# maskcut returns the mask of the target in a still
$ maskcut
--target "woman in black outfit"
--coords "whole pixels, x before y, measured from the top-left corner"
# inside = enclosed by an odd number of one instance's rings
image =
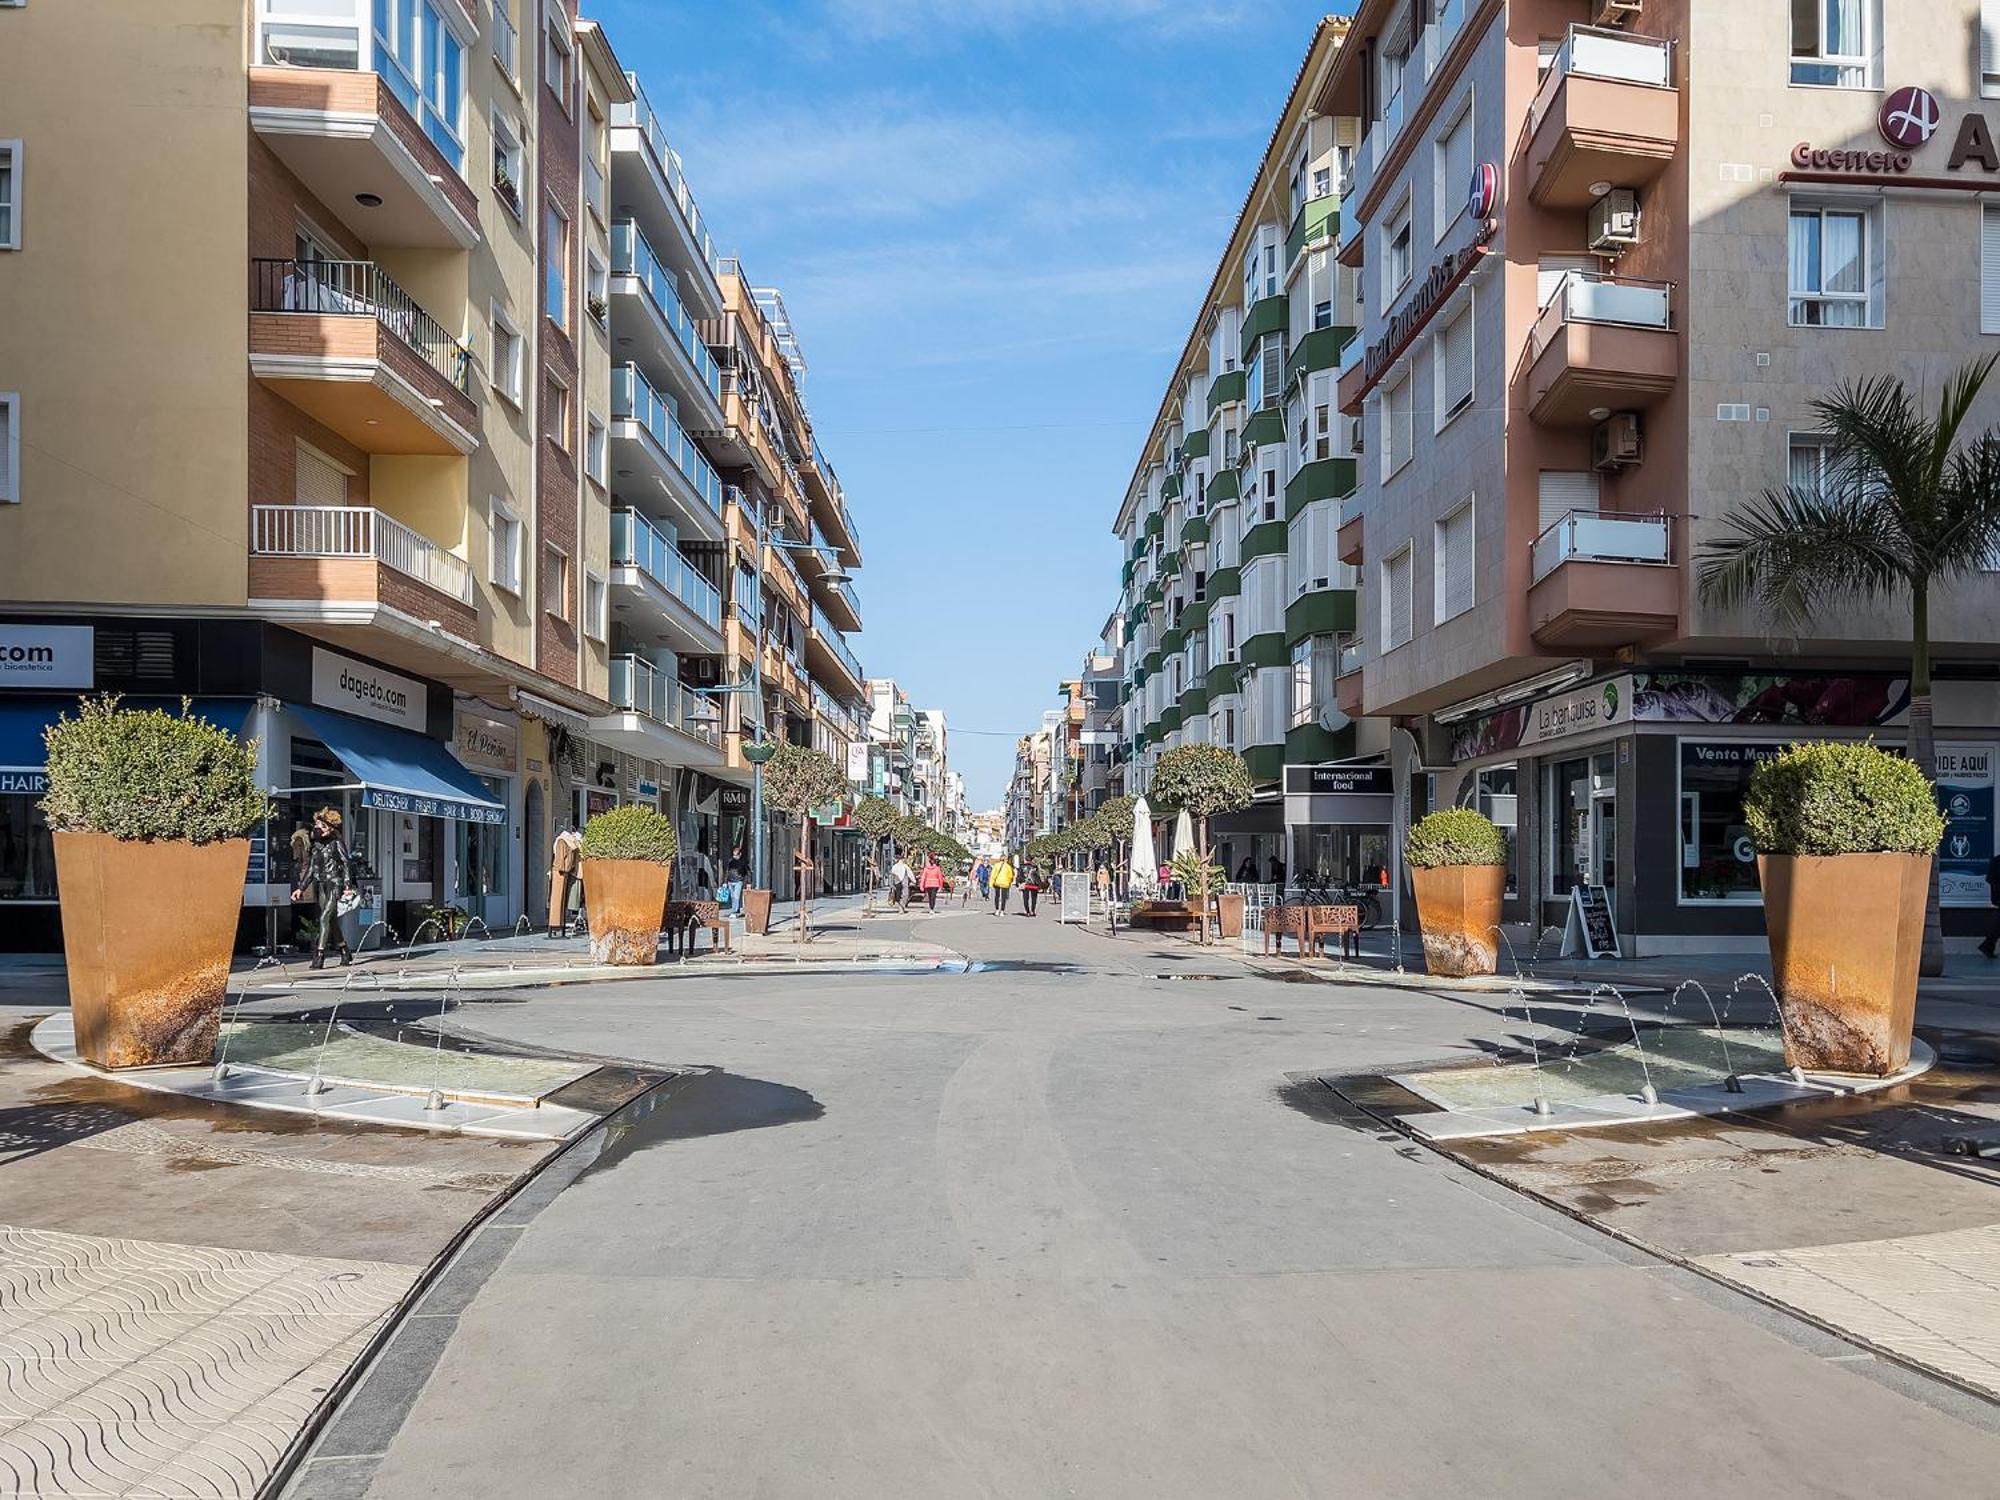
[[[342,967],[351,963],[351,951],[341,928],[340,900],[353,892],[350,856],[339,835],[342,814],[328,807],[314,815],[311,845],[300,886],[292,892],[294,901],[305,899],[305,890],[310,887],[319,909],[318,929],[311,969],[322,969],[330,941],[338,947]]]

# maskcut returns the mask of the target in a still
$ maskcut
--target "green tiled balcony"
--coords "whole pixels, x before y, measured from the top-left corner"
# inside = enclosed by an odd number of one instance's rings
[[[1286,520],[1294,519],[1308,505],[1318,500],[1342,498],[1354,491],[1357,482],[1356,461],[1350,458],[1331,458],[1311,462],[1302,467],[1285,486]]]
[[[1189,605],[1182,615],[1182,627],[1191,639],[1206,628],[1209,617],[1209,605],[1206,599]]]
[[[1355,332],[1354,328],[1343,326],[1332,326],[1314,330],[1303,337],[1294,347],[1286,366],[1286,382],[1288,389],[1305,373],[1338,368],[1341,351]]]
[[[1210,575],[1207,586],[1208,599],[1214,601],[1235,597],[1240,594],[1240,568],[1235,565],[1217,570]]]
[[[1223,503],[1232,503],[1240,499],[1240,477],[1238,471],[1232,468],[1224,470],[1211,477],[1206,493],[1207,503],[1212,508]]]
[[[1121,587],[1128,587],[1132,582],[1136,569],[1136,559],[1128,558],[1121,570]]]
[[[1286,762],[1294,764],[1314,764],[1351,758],[1355,753],[1355,732],[1352,725],[1337,731],[1329,731],[1316,723],[1292,729],[1287,733],[1284,748]]]
[[[1179,705],[1183,715],[1184,722],[1188,722],[1207,712],[1209,694],[1205,682],[1190,687],[1183,692]]]
[[[1247,453],[1267,444],[1284,442],[1285,438],[1284,416],[1282,408],[1277,406],[1268,406],[1255,413],[1245,425],[1242,435],[1242,449]]]
[[[1162,486],[1161,497],[1163,506],[1182,494],[1183,486],[1183,477],[1178,474],[1168,475]]]
[[[1144,537],[1149,538],[1162,536],[1164,532],[1165,521],[1164,512],[1156,510],[1147,516],[1144,528]]]
[[[1272,333],[1283,333],[1289,328],[1289,298],[1281,294],[1257,300],[1248,308],[1241,326],[1240,349],[1245,360],[1260,339]]]
[[[1179,541],[1182,547],[1204,544],[1210,539],[1210,528],[1207,516],[1191,516],[1182,528]]]
[[[1182,727],[1183,711],[1178,704],[1164,710],[1159,721],[1159,728],[1162,736],[1177,731]]]
[[[1191,459],[1206,457],[1210,450],[1210,437],[1205,427],[1188,434],[1182,446],[1182,453],[1186,458]]]
[[[1186,633],[1184,625],[1176,625],[1167,631],[1161,641],[1161,650],[1163,654],[1175,654],[1184,648],[1186,643]]]
[[[1295,599],[1287,608],[1285,637],[1290,645],[1314,636],[1346,634],[1354,630],[1356,616],[1355,592],[1348,589],[1327,589],[1306,594]]]
[[[1223,405],[1244,400],[1247,372],[1239,369],[1225,373],[1211,382],[1207,397],[1207,412],[1210,417]]]
[[[1163,653],[1159,648],[1155,648],[1148,653],[1143,662],[1143,669],[1149,677],[1158,674],[1163,664]]]
[[[1284,632],[1272,632],[1247,638],[1242,642],[1239,654],[1241,662],[1246,668],[1270,668],[1288,665],[1290,660],[1290,648]]]
[[[1246,564],[1259,557],[1285,554],[1288,549],[1288,527],[1285,521],[1275,520],[1257,524],[1244,534],[1239,563]]]
[[[1306,202],[1295,218],[1288,234],[1286,256],[1287,264],[1295,260],[1307,244],[1323,239],[1337,238],[1339,221],[1339,198],[1330,196]]]
[[[1203,687],[1211,701],[1237,692],[1240,687],[1242,668],[1238,663],[1212,663],[1203,683]]]
[[[1249,747],[1242,755],[1253,781],[1261,783],[1277,782],[1281,777],[1286,758],[1286,748],[1283,743]]]

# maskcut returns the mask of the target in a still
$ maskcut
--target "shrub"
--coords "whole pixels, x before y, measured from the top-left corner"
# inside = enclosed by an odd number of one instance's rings
[[[1190,849],[1176,854],[1169,862],[1173,876],[1191,896],[1202,891],[1214,893],[1222,891],[1229,881],[1228,873],[1219,865],[1208,864],[1205,872],[1200,850]]]
[[[1471,808],[1451,808],[1430,813],[1411,828],[1404,847],[1406,863],[1417,869],[1505,864],[1506,852],[1504,836],[1492,821]]]
[[[1188,743],[1165,752],[1156,763],[1148,793],[1155,817],[1184,810],[1198,820],[1250,806],[1255,788],[1242,757],[1224,747],[1208,743]]]
[[[582,833],[582,856],[587,859],[637,860],[670,865],[677,855],[677,836],[671,819],[650,807],[631,802],[603,812],[588,821]]]
[[[815,808],[842,802],[849,790],[845,770],[824,753],[809,747],[787,743],[779,745],[763,770],[764,798],[769,806],[801,818]]]
[[[1884,852],[1930,854],[1936,851],[1946,826],[1929,781],[1914,763],[1868,742],[1802,742],[1756,768],[1744,801],[1745,822],[1755,846],[1760,853],[1812,855]]]
[[[178,716],[159,710],[120,710],[115,694],[82,700],[77,718],[64,715],[45,731],[47,791],[41,805],[52,830],[106,833],[125,841],[180,840],[203,844],[243,837],[267,816],[268,800],[255,784],[256,746],[194,716],[186,699]]]

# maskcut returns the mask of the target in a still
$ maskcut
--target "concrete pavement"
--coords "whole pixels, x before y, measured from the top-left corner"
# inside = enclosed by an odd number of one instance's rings
[[[454,1289],[359,1388],[289,1493],[299,1496],[1266,1496],[1964,1496],[1991,1492],[2000,1457],[1993,1408],[1644,1254],[1302,1092],[1296,1080],[1479,1056],[1522,1024],[1479,1003],[1375,987],[1274,983],[1223,954],[1168,950],[977,912],[923,919],[920,935],[994,965],[984,973],[570,987],[463,1008],[455,1025],[537,1046],[716,1069],[540,1192],[479,1258],[446,1274]]]

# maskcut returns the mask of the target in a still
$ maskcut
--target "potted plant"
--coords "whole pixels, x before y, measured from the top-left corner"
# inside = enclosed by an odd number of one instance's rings
[[[1945,829],[1930,783],[1916,764],[1869,743],[1822,741],[1799,744],[1756,768],[1745,798],[1745,821],[1756,849],[1770,951],[1788,1064],[1812,1071],[1887,1076],[1908,1065],[1933,857]]]
[[[1217,938],[1241,937],[1245,902],[1243,896],[1226,894],[1222,889],[1228,882],[1227,872],[1219,865],[1205,864],[1199,850],[1190,849],[1175,854],[1169,862],[1174,880],[1190,893],[1205,887],[1215,894],[1210,897],[1209,910],[1214,918]]]
[[[255,784],[256,746],[190,714],[120,710],[115,695],[83,700],[76,718],[64,715],[45,732],[48,789],[41,805],[53,834],[69,989],[78,1054],[98,1067],[120,1068],[206,1062],[213,1056],[243,899],[251,830],[267,816],[268,803]]]
[[[810,893],[813,871],[810,855],[812,809],[843,803],[848,789],[845,771],[823,752],[802,745],[782,744],[775,749],[764,769],[765,798],[767,805],[797,817],[799,824],[797,867],[800,915],[797,942],[808,941],[810,922]]]
[[[581,864],[593,962],[619,966],[654,965],[678,846],[672,820],[651,807],[631,802],[599,814],[588,821],[582,832]]]
[[[1254,787],[1243,757],[1220,745],[1191,742],[1165,752],[1155,766],[1149,793],[1155,814],[1185,810],[1196,819],[1199,859],[1195,869],[1197,885],[1188,889],[1189,902],[1200,918],[1200,941],[1207,943],[1210,896],[1219,889],[1209,838],[1208,821],[1210,817],[1240,810],[1252,803]]]
[[[1451,808],[1430,813],[1409,830],[1403,852],[1412,876],[1427,969],[1433,976],[1454,977],[1489,974],[1497,970],[1506,852],[1504,834],[1487,818],[1471,808]]]
[[[592,294],[587,297],[586,302],[587,309],[594,320],[603,325],[608,319],[608,301],[606,297],[596,294]]]

